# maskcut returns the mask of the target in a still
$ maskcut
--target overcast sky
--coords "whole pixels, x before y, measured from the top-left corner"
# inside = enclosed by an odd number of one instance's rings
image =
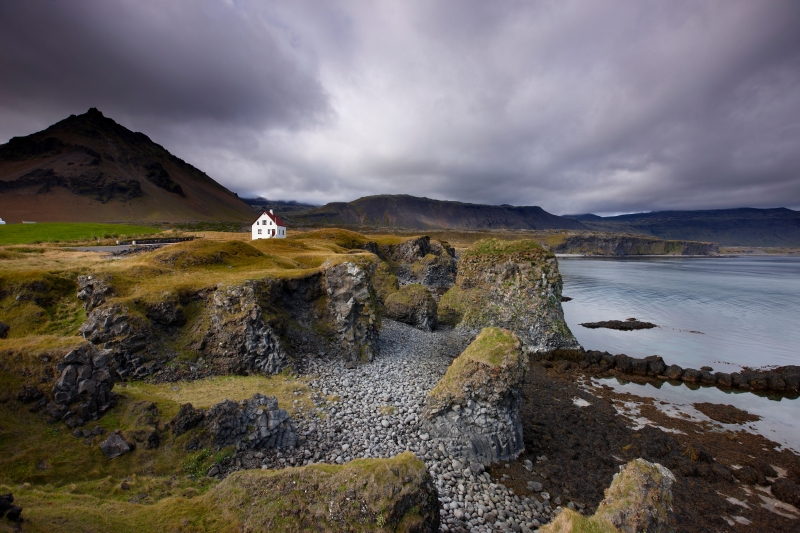
[[[93,106],[125,126],[143,133],[241,195],[310,202],[347,201],[370,194],[396,193],[488,204],[539,205],[552,213],[615,213],[671,209],[800,206],[800,1],[615,1],[347,1],[79,0],[19,1],[0,1],[0,142],[36,131]]]

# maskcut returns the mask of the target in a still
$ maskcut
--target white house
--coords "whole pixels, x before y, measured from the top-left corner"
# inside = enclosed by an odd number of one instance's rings
[[[284,222],[271,210],[268,212],[264,211],[252,225],[252,240],[260,239],[281,238],[286,238],[286,227]]]
[[[6,222],[2,220],[4,219],[0,218],[0,225],[5,224],[6,224]]]

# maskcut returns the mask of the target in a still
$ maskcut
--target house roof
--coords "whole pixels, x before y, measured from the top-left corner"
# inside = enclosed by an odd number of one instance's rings
[[[286,227],[286,224],[278,216],[267,211],[265,211],[257,217],[251,224],[251,227],[257,221],[261,218],[262,215],[266,215],[278,226]]]

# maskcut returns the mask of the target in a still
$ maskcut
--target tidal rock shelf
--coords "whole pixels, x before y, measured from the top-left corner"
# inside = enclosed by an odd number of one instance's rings
[[[437,444],[425,428],[423,412],[427,396],[443,375],[454,358],[473,340],[449,328],[428,332],[385,319],[380,336],[380,355],[370,362],[348,370],[338,359],[317,359],[309,361],[305,373],[310,376],[317,406],[314,411],[294,418],[298,437],[296,448],[258,452],[251,450],[239,454],[226,465],[219,465],[218,470],[223,473],[246,468],[277,468],[318,463],[343,464],[358,458],[388,458],[409,450],[425,461],[438,492],[441,509],[441,531],[472,531],[483,532],[506,531],[530,531],[551,520],[557,511],[544,487],[537,498],[521,497],[491,477],[480,463],[455,454],[442,443]]]

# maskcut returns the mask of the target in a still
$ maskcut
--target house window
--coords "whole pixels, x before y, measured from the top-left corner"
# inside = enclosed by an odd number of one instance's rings
[[[260,229],[258,229],[258,234],[261,234],[262,232],[262,230]]]

